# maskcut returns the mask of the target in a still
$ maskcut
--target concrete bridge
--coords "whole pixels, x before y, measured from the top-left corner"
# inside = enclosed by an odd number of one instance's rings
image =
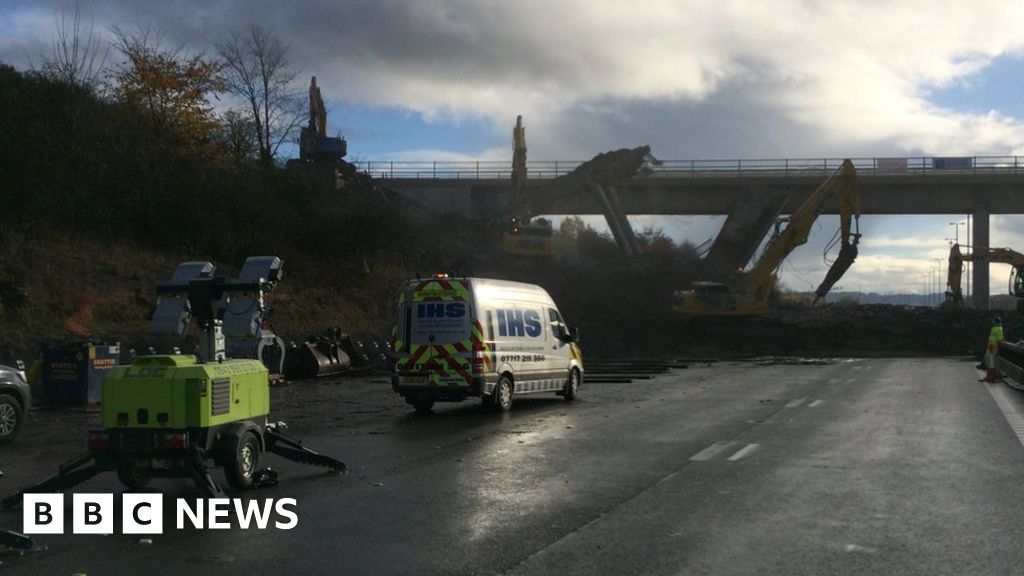
[[[613,204],[600,194],[582,192],[576,187],[566,189],[559,177],[571,172],[580,162],[529,162],[530,204],[535,214],[605,215],[612,231],[621,230],[626,215],[727,215],[727,220],[708,254],[708,259],[730,267],[745,266],[779,215],[793,212],[843,162],[842,158],[666,161],[611,189]],[[971,246],[989,247],[989,216],[993,214],[1024,214],[1024,156],[981,157],[854,158],[863,215],[927,215],[931,214],[972,215]],[[511,162],[372,162],[359,167],[400,193],[439,211],[481,215],[505,212],[510,204],[509,187]],[[988,266],[975,265],[972,277],[975,289],[973,306],[986,309],[989,286]],[[615,238],[624,249],[630,244],[618,231]],[[834,204],[825,208],[824,214],[838,213]]]

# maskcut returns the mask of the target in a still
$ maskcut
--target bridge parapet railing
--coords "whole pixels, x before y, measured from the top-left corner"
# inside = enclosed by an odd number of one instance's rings
[[[379,179],[443,179],[466,180],[495,180],[510,179],[512,168],[511,161],[493,160],[473,161],[362,161],[354,163],[358,170]],[[527,162],[529,178],[548,179],[567,174],[580,165],[583,161],[547,161],[542,160]]]
[[[841,166],[843,158],[822,157],[817,158],[665,160],[647,166],[643,172],[649,177],[697,178],[714,177],[765,177],[812,176],[830,173]],[[1024,173],[1024,156],[920,156],[916,157],[871,157],[851,158],[860,175],[919,175],[924,174],[947,175],[953,173],[974,173],[1011,174]],[[399,179],[506,180],[511,178],[511,161],[495,160],[465,161],[360,161],[354,163],[358,170],[381,180]],[[528,177],[532,179],[549,179],[568,174],[584,162],[579,160],[561,161],[536,160],[527,162]]]

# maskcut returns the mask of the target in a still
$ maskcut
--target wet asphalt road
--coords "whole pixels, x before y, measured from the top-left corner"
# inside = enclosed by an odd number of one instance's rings
[[[980,384],[971,362],[948,359],[930,360],[869,359],[821,365],[769,365],[730,363],[700,365],[631,384],[593,384],[572,404],[555,397],[520,400],[508,415],[486,412],[473,403],[441,406],[426,418],[412,414],[382,380],[350,380],[332,384],[295,385],[274,391],[274,408],[310,446],[346,461],[352,472],[341,477],[269,456],[265,461],[281,473],[280,486],[246,493],[245,498],[297,498],[299,523],[295,530],[174,531],[169,513],[166,532],[145,545],[132,536],[37,536],[46,549],[21,556],[0,555],[0,573],[21,574],[524,574],[1020,574],[1024,566],[1024,449],[1003,411],[1024,431],[1024,395],[1003,386]],[[38,412],[33,415],[34,434],[0,450],[1,492],[38,478],[76,451],[94,414]],[[196,496],[186,481],[158,480],[154,485],[170,498]],[[77,492],[121,492],[111,474],[87,482]],[[20,529],[20,515],[2,514],[0,528]]]

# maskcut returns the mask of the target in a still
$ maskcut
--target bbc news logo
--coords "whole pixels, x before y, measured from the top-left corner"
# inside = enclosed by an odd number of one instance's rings
[[[245,501],[237,498],[215,498],[190,500],[179,498],[174,502],[175,529],[231,529],[236,525],[242,529],[293,529],[298,525],[297,500],[290,498]],[[117,514],[113,494],[94,493],[90,494],[73,494],[70,515],[73,534],[115,534],[115,521]],[[162,534],[164,530],[164,502],[162,494],[125,494],[121,496],[120,526],[122,534]],[[65,496],[59,493],[51,494],[25,494],[23,498],[23,533],[28,534],[63,534],[65,530]]]

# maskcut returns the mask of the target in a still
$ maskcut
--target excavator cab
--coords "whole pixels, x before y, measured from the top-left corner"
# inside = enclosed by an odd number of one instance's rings
[[[727,315],[737,315],[741,316],[766,314],[769,310],[769,300],[767,295],[753,294],[735,291],[730,285],[721,282],[707,281],[697,281],[692,283],[689,290],[679,290],[673,293],[673,310],[690,315],[706,315],[710,316]]]
[[[1009,286],[1010,294],[1018,298],[1024,298],[1024,265],[1020,265],[1012,267],[1009,279]]]
[[[553,254],[552,245],[552,239],[553,229],[550,221],[540,218],[525,224],[517,218],[513,217],[503,236],[503,249],[506,255],[548,257]]]

